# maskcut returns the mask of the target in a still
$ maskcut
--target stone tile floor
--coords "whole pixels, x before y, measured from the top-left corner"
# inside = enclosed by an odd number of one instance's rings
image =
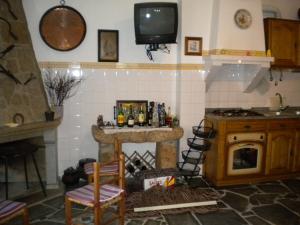
[[[267,182],[249,185],[244,185],[216,188],[212,188],[215,192],[219,194],[220,198],[218,202],[220,209],[216,212],[204,214],[199,214],[191,212],[171,215],[164,215],[154,218],[126,219],[126,225],[248,225],[300,225],[300,178],[296,179],[286,180],[281,181]],[[64,224],[64,216],[63,195],[62,191],[57,193],[53,192],[46,200],[41,195],[37,196],[32,195],[27,198],[20,199],[31,204],[29,210],[30,212],[31,224],[38,225],[55,225]],[[76,220],[77,224],[92,224],[90,216],[81,208],[73,208],[73,213],[77,216]],[[21,224],[19,220],[14,220],[8,225],[16,225]],[[197,180],[191,184],[196,186],[200,183]],[[200,182],[202,186],[204,182]]]

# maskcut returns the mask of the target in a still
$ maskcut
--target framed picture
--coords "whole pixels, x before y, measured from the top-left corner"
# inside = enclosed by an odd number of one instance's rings
[[[120,108],[122,107],[125,119],[125,125],[127,122],[127,118],[129,114],[130,110],[130,106],[132,106],[132,113],[134,117],[135,123],[136,124],[138,124],[138,116],[141,106],[144,113],[145,122],[146,121],[147,121],[148,103],[148,101],[146,100],[117,100],[116,103],[116,107],[115,118],[117,118],[117,114]]]
[[[202,38],[200,37],[185,37],[185,55],[189,55],[200,56],[202,55]]]
[[[98,61],[101,62],[118,62],[119,58],[119,39],[118,30],[98,30]]]

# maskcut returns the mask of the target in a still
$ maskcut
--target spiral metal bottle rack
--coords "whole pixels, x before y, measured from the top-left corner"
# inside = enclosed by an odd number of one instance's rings
[[[199,164],[203,164],[205,160],[206,156],[205,152],[210,149],[211,144],[209,140],[215,137],[216,131],[213,127],[212,122],[205,119],[202,119],[198,126],[193,126],[192,128],[194,136],[193,138],[187,138],[187,144],[189,147],[189,149],[182,151],[183,162],[178,162],[177,167],[179,170],[181,175],[185,177],[185,179],[189,179],[193,177],[198,176],[200,172],[200,168]]]

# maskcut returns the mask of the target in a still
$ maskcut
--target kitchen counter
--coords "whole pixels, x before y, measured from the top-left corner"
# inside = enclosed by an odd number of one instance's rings
[[[251,108],[250,110],[258,113],[262,115],[260,116],[246,116],[248,117],[242,116],[224,116],[216,115],[212,113],[214,109],[207,109],[205,114],[206,118],[210,118],[218,120],[222,119],[223,120],[254,120],[252,119],[259,120],[282,119],[300,119],[300,107],[290,107],[287,109],[283,111],[274,111],[268,110],[270,109],[266,107],[262,107],[260,108]],[[223,109],[226,110],[226,109],[227,108]]]

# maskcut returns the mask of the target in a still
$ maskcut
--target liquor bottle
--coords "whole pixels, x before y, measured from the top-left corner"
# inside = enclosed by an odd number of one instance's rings
[[[142,107],[141,105],[138,116],[138,120],[139,126],[144,126],[145,119],[144,112]]]
[[[166,117],[165,106],[163,102],[160,107],[159,114],[159,126],[162,127],[166,125],[165,121]]]
[[[153,114],[152,119],[152,126],[157,127],[159,127],[159,123],[158,108],[158,103],[156,102],[155,101],[153,109],[153,113],[151,114]]]
[[[121,104],[118,110],[117,121],[117,126],[119,127],[123,127],[124,125],[124,119],[125,119],[123,111],[122,104]]]
[[[132,105],[130,105],[129,114],[127,118],[127,123],[128,127],[133,127],[134,125],[134,117],[132,111]]]
[[[147,116],[148,122],[148,126],[152,127],[150,126],[152,126],[153,114],[154,102],[150,102],[150,104],[148,114],[148,118]]]
[[[169,105],[166,117],[166,126],[171,127],[172,127],[172,118],[170,106]]]

